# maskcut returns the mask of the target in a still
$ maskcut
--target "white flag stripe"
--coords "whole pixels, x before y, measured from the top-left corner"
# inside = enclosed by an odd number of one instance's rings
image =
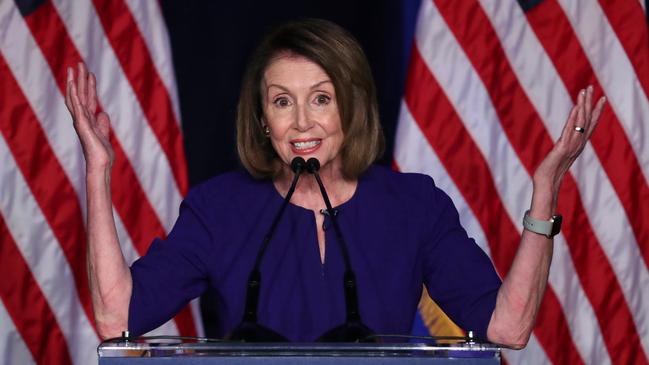
[[[548,281],[555,292],[559,300],[570,330],[572,340],[586,364],[599,364],[603,365],[612,363],[606,346],[598,320],[590,302],[584,291],[571,258],[567,243],[564,235],[560,234],[554,237],[554,251]]]
[[[73,128],[69,114],[64,104],[64,100],[51,73],[48,65],[26,26],[22,16],[14,6],[14,2],[8,2],[0,6],[0,14],[8,15],[0,19],[0,29],[8,29],[6,33],[0,33],[0,50],[5,58],[34,111],[47,137],[48,141],[78,196],[85,222],[86,211],[84,163],[80,145]],[[127,232],[118,214],[114,213],[118,233],[122,250],[129,265],[139,257]],[[153,335],[177,335],[178,331],[175,322],[171,320],[151,333]],[[31,54],[26,63],[23,54]],[[12,10],[8,11],[2,6],[13,6]],[[51,97],[57,94],[61,97]]]
[[[502,130],[496,113],[492,106],[490,97],[478,76],[432,2],[423,2],[420,11],[419,25],[416,35],[416,42],[424,60],[446,94],[485,158],[493,174],[500,197],[512,221],[518,227],[518,222],[524,211],[529,208],[532,184],[530,177],[522,167],[520,159],[509,143]],[[581,330],[580,324],[584,323],[588,327],[598,322],[588,300],[578,300],[587,298],[578,285],[575,291],[563,291],[555,290],[565,313],[567,303],[580,303],[579,315],[572,314],[573,320],[569,326],[571,334],[580,354],[592,353],[596,344],[591,341],[582,341],[578,343],[575,339]],[[577,277],[572,265],[567,266],[553,265],[554,273],[561,272],[554,278],[560,278],[562,274]],[[558,262],[570,260],[568,249],[554,252]],[[600,343],[604,343],[599,328],[596,333]],[[562,236],[562,243],[556,240],[555,246],[566,243]],[[436,52],[435,49],[444,49],[444,52]],[[460,73],[454,71],[458,68],[464,71]],[[485,120],[493,122],[488,124]],[[568,255],[563,257],[558,254]]]
[[[139,258],[139,255],[135,249],[130,236],[128,234],[119,215],[114,210],[113,215],[115,218],[115,223],[122,252],[123,255],[128,266],[130,266],[133,262]],[[179,335],[179,332],[174,320],[172,319],[146,334],[151,336],[160,335]],[[199,316],[198,324],[203,320]]]
[[[192,317],[193,318],[196,329],[197,336],[201,337],[205,336],[205,332],[203,324],[200,306],[200,296],[190,301],[189,305],[190,305]]]
[[[66,26],[68,33],[91,70],[96,73],[98,81],[98,95],[106,112],[110,115],[113,129],[133,167],[142,188],[165,230],[171,229],[178,213],[177,209],[182,199],[168,160],[149,125],[131,86],[124,74],[111,46],[105,36],[102,25],[91,2],[83,1],[74,4],[64,0],[55,0],[53,2]]]
[[[649,274],[625,211],[620,200],[593,149],[589,142],[571,169],[571,173],[578,185],[581,199],[588,215],[592,228],[616,275],[630,308],[644,348],[649,354],[649,336],[641,336],[649,333],[649,322],[646,317],[646,308],[649,308],[649,291],[636,289],[640,287],[649,287]],[[561,133],[564,121],[572,105],[571,99],[565,87],[559,78],[554,67],[528,24],[524,15],[519,7],[507,7],[496,1],[490,0],[483,0],[482,4],[501,40],[501,44],[518,79],[554,140],[558,139]],[[557,115],[558,111],[563,115]]]
[[[544,122],[546,128],[552,136],[556,140],[560,134],[568,114],[573,106],[572,100],[552,63],[526,19],[525,15],[520,7],[496,0],[480,0],[481,6],[489,19],[500,40],[501,45],[518,80],[528,97],[534,105],[537,112]]]
[[[400,170],[404,172],[417,172],[426,174],[432,177],[436,185],[446,193],[452,199],[459,213],[461,224],[484,252],[491,258],[490,247],[478,220],[474,216],[464,197],[457,188],[455,184],[445,170],[412,116],[405,102],[401,102],[399,121],[395,138],[394,157]]]
[[[3,136],[0,140],[0,179],[3,183],[0,187],[0,209],[9,230],[51,308],[60,328],[66,339],[71,357],[76,364],[85,364],[96,361],[95,347],[98,342],[98,338],[85,314],[74,285],[73,274],[61,249],[57,242],[51,230],[17,166]]]
[[[178,336],[179,332],[174,319],[171,319],[166,322],[160,326],[144,334],[143,336],[158,336],[162,335],[169,336]]]
[[[525,348],[521,350],[509,350],[505,349],[502,351],[502,355],[509,364],[543,365],[546,365],[551,363],[535,336],[531,336],[530,340]]]
[[[646,182],[649,184],[649,129],[646,124],[640,121],[649,121],[649,101],[635,74],[634,70],[625,52],[598,3],[594,1],[572,1],[560,0],[559,2],[571,24],[591,64],[599,82],[604,89],[610,105],[625,131],[638,160]]]
[[[175,76],[168,32],[164,20],[158,1],[124,0],[135,19],[139,30],[146,42],[151,55],[156,55],[151,57],[156,70],[169,94],[176,121],[180,123],[180,114],[179,101],[177,93]]]
[[[5,361],[5,364],[34,364],[35,362],[30,352],[16,328],[9,314],[4,306],[2,301],[0,299],[0,353],[2,356],[1,360]]]
[[[13,1],[0,2],[0,28],[7,31],[0,33],[0,52],[5,59],[13,75],[28,101],[43,130],[54,153],[81,202],[86,202],[84,179],[85,164],[82,153],[81,146],[72,126],[71,118],[57,85],[53,77],[49,66],[26,25],[24,19],[16,7]],[[85,204],[80,204],[84,220],[86,216],[86,209]]]
[[[72,127],[72,122],[57,85],[50,71],[49,66],[27,27],[22,16],[14,6],[14,2],[9,1],[0,4],[0,14],[7,16],[0,18],[0,28],[9,30],[0,34],[0,52],[4,57],[23,92],[27,98],[41,126],[56,157],[77,194],[85,221],[86,214],[85,175],[85,163],[78,138]],[[122,249],[129,264],[139,257],[134,249],[131,239],[123,225],[118,214],[114,213],[119,238],[122,245]],[[30,54],[26,61],[23,54]],[[7,10],[5,6],[10,6],[12,10]],[[56,94],[61,97],[51,97]]]
[[[491,257],[487,239],[479,222],[475,217],[460,191],[452,180],[420,129],[417,123],[412,116],[406,104],[402,101],[400,112],[399,123],[395,140],[395,159],[402,172],[417,172],[426,174],[434,178],[436,185],[446,192],[454,203],[460,215],[461,222],[466,231],[487,254]],[[524,350],[506,353],[507,358],[521,358],[546,359],[545,353],[538,343],[533,333],[529,344]],[[518,357],[513,356],[518,353]]]
[[[0,54],[7,65],[7,80],[15,79],[31,110],[9,110],[13,124],[23,136],[30,135],[24,128],[38,126],[21,119],[34,116],[45,136],[46,149],[63,169],[62,182],[70,184],[84,220],[86,215],[85,162],[59,87],[65,68],[51,70],[49,64],[70,56],[67,46],[71,45],[98,76],[102,106],[110,113],[117,107],[121,113],[126,106],[128,118],[117,117],[113,132],[129,160],[146,197],[141,203],[149,202],[153,208],[154,221],[159,220],[162,228],[168,231],[176,219],[181,197],[175,178],[184,179],[184,170],[174,175],[163,148],[146,119],[134,91],[109,45],[91,2],[74,3],[74,10],[70,3],[62,1],[54,4],[39,4],[36,12],[23,15],[19,12],[15,1],[0,1]],[[54,234],[68,228],[81,232],[82,227],[59,225],[53,232],[43,212],[56,212],[57,207],[45,206],[33,196],[22,175],[5,140],[0,140],[0,217],[7,216],[6,223],[35,281],[21,284],[38,286],[56,322],[50,327],[43,323],[42,333],[45,337],[60,329],[67,348],[73,363],[84,364],[97,362],[96,348],[99,340],[78,295],[73,273]],[[154,87],[166,87],[172,103],[171,112],[178,122],[178,105],[166,30],[157,3],[139,5],[132,32],[140,31],[151,53],[152,64],[146,66],[159,73],[161,82]],[[0,349],[18,338],[28,359],[14,361],[11,352],[0,350],[0,363],[18,363],[33,362],[30,351],[17,328],[0,316]],[[139,257],[125,224],[132,227],[135,222],[121,222],[121,216],[115,214],[116,227],[125,256],[130,264]],[[56,12],[63,20],[75,18],[60,25],[72,32],[55,35],[46,32],[39,22],[45,19],[56,22]],[[180,334],[175,320],[171,320],[148,334]],[[200,316],[195,301],[191,306],[199,335],[203,334]],[[127,144],[119,128],[126,131],[135,143]],[[58,48],[50,41],[73,41]],[[116,84],[102,88],[102,79]],[[77,243],[80,250],[86,244],[82,238]],[[107,62],[108,66],[97,69],[92,67]],[[31,29],[26,19],[37,23]],[[157,227],[142,227],[145,232]],[[115,198],[123,199],[122,191]],[[68,12],[59,12],[62,6]],[[118,174],[112,180],[119,182]],[[175,166],[184,161],[174,161]],[[151,182],[146,186],[146,176]],[[79,220],[69,224],[83,223]],[[84,15],[79,9],[88,11]]]
[[[562,305],[564,313],[573,313],[567,319],[572,338],[582,358],[587,359],[586,355],[595,356],[595,363],[605,364],[610,362],[597,320],[592,308],[580,285],[563,236],[559,235],[555,239],[555,248],[549,281]],[[406,105],[402,103],[400,119],[395,144],[395,158],[400,167],[405,163],[409,170],[429,174],[437,180],[448,182],[439,185],[451,197],[461,213],[462,223],[473,238],[485,246],[487,241],[479,223],[466,203],[462,195],[444,170],[443,166],[430,147],[410,114]],[[581,335],[581,331],[589,332],[588,336]],[[528,198],[523,204],[530,203]],[[427,149],[422,144],[428,145]],[[503,204],[507,204],[503,198]],[[567,305],[571,310],[567,311]]]
[[[128,233],[121,218],[117,212],[113,205],[113,216],[115,219],[115,224],[121,248],[122,253],[129,268],[133,262],[139,258],[139,254],[136,250],[131,238]]]
[[[488,164],[495,183],[495,187],[502,198],[509,197],[510,205],[503,201],[510,218],[518,227],[518,220],[529,207],[532,194],[532,186],[528,175],[516,152],[512,147],[498,120],[498,116],[493,106],[488,92],[455,38],[432,1],[425,1],[420,9],[419,27],[417,28],[415,41],[426,64],[457,113]],[[453,71],[457,69],[465,70],[462,74]],[[444,49],[444,52],[435,52],[439,48]]]

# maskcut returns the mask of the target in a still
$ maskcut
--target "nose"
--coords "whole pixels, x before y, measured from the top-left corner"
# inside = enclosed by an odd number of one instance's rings
[[[295,128],[299,131],[305,131],[309,129],[313,126],[314,122],[311,114],[308,107],[307,107],[306,103],[298,103],[296,109],[295,107],[296,112],[295,121]]]

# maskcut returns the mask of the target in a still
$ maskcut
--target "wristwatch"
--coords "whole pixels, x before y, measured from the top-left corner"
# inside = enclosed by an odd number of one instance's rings
[[[535,219],[529,215],[529,209],[525,213],[523,220],[523,227],[527,230],[536,233],[544,235],[550,239],[560,232],[562,221],[562,215],[553,215],[548,221]]]

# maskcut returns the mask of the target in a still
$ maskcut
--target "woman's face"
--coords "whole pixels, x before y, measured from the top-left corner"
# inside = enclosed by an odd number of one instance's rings
[[[277,58],[269,64],[264,74],[262,85],[264,122],[270,129],[270,139],[275,150],[284,163],[288,165],[294,157],[300,156],[307,160],[313,156],[320,161],[321,167],[340,168],[340,149],[344,139],[334,86],[329,77],[319,65],[301,56],[285,55]]]

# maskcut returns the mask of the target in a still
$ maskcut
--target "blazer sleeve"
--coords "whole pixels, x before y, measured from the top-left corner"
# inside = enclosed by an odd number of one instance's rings
[[[436,186],[430,178],[426,177],[422,187],[422,195],[427,205],[427,220],[422,251],[423,255],[424,282],[431,297],[453,321],[466,331],[472,330],[477,338],[486,340],[488,325],[495,306],[497,293],[501,285],[501,281],[490,259],[467,233],[460,223],[458,212],[449,196]]]
[[[133,289],[130,302],[128,321],[129,331],[134,335],[140,335],[158,327],[170,319],[177,313],[191,300],[199,296],[207,289],[209,282],[206,266],[213,249],[211,249],[214,233],[208,222],[209,209],[206,209],[199,193],[193,190],[181,204],[179,216],[167,238],[154,240],[146,254],[133,263],[130,269],[133,283]]]

